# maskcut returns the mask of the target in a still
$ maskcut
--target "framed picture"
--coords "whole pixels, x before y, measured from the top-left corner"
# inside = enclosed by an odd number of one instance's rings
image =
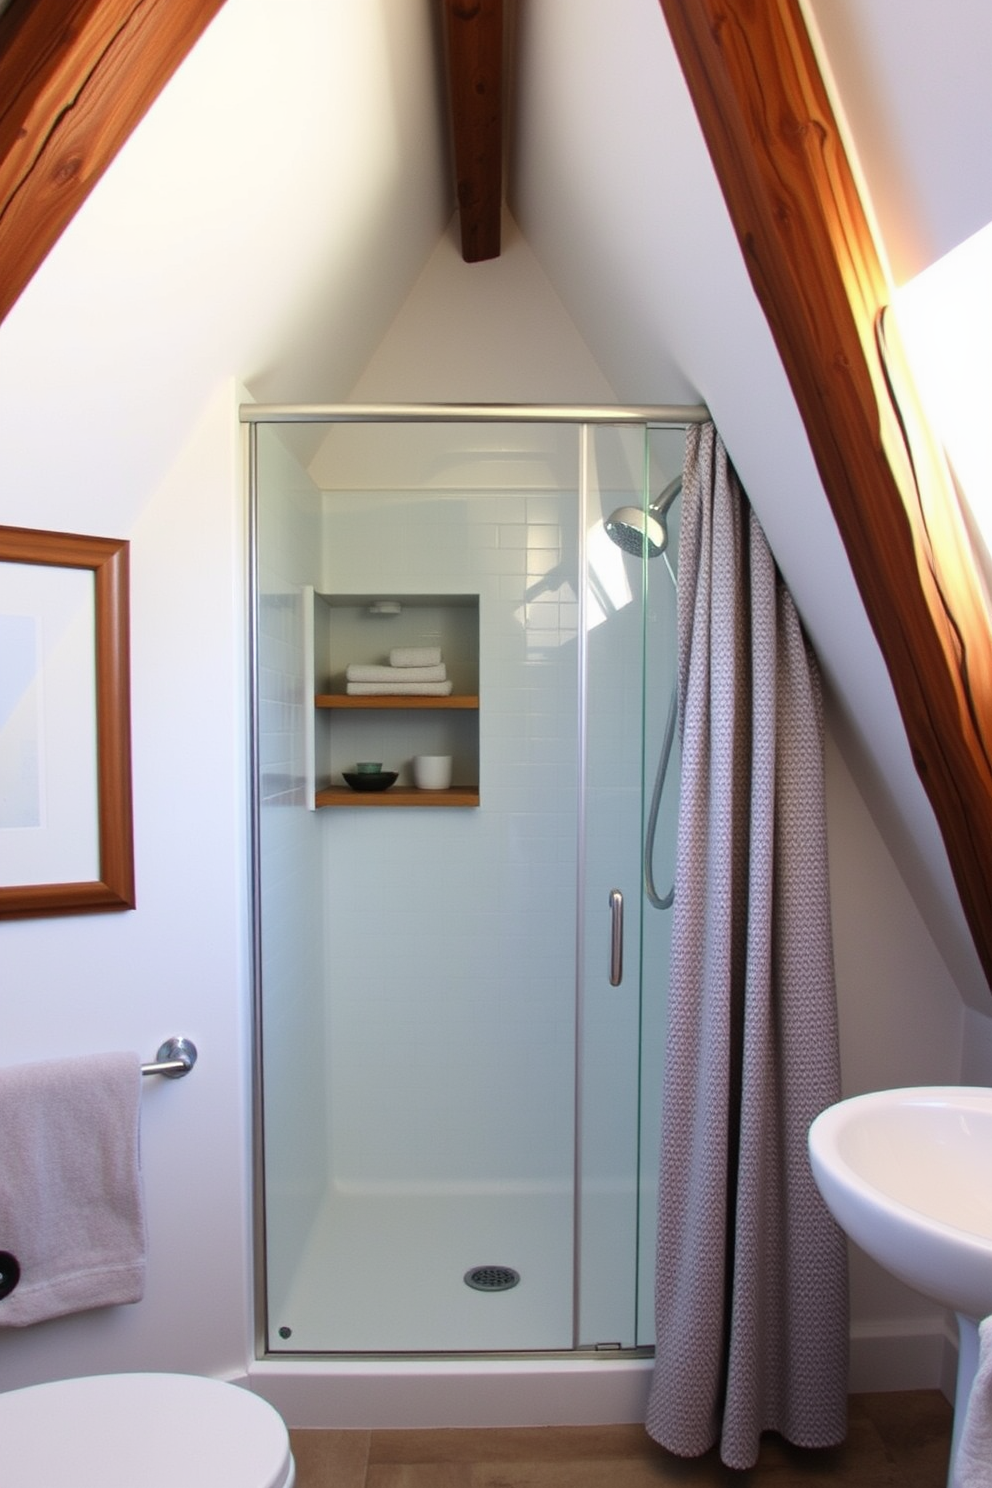
[[[128,543],[120,540],[0,526],[0,919],[127,909],[135,906],[131,780]]]

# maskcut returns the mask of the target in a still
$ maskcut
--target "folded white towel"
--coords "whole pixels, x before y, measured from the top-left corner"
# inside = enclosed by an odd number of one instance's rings
[[[442,660],[442,653],[440,647],[401,647],[393,648],[389,654],[389,664],[393,667],[415,667],[432,666],[440,664]]]
[[[138,1152],[140,1063],[136,1053],[110,1053],[63,1060],[47,1061],[0,1069],[0,1131],[4,1148],[0,1168],[0,1249],[13,1254],[20,1267],[20,1281],[0,1303],[0,1325],[24,1326],[64,1314],[142,1299],[145,1277],[145,1225]]]
[[[345,679],[350,682],[387,682],[392,681],[408,683],[421,682],[440,682],[446,680],[446,667],[442,664],[427,666],[413,666],[401,667],[352,663],[347,666]]]
[[[992,1318],[987,1318],[979,1324],[979,1353],[978,1364],[956,1450],[951,1479],[951,1488],[989,1488],[992,1483]]]
[[[346,684],[347,695],[409,695],[442,696],[450,695],[453,685],[450,680],[441,682],[411,682],[407,683],[393,682],[370,683],[350,682]]]

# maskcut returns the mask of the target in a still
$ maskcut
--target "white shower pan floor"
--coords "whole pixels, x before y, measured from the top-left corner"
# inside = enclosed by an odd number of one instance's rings
[[[269,1351],[299,1353],[402,1353],[540,1351],[572,1349],[573,1271],[571,1194],[564,1186],[561,1192],[497,1190],[475,1191],[333,1192],[321,1207],[294,1273],[281,1280],[277,1257],[269,1257]],[[465,1273],[478,1266],[507,1266],[520,1273],[520,1284],[506,1291],[480,1292],[464,1283]]]

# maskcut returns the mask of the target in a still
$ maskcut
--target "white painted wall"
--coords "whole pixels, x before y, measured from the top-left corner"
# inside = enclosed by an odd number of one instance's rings
[[[828,734],[826,765],[830,875],[841,1036],[842,1088],[845,1096],[881,1088],[957,1082],[965,1010],[894,861],[873,822],[833,734]],[[857,1247],[850,1245],[853,1336],[852,1389],[873,1389],[884,1378],[889,1388],[919,1386],[929,1368],[939,1369],[943,1336],[948,1325],[942,1310],[891,1277]]]
[[[27,405],[8,373],[24,360],[4,357],[0,420],[4,446],[20,458],[17,488],[4,487],[3,517],[14,523],[127,537],[131,544],[132,701],[137,909],[131,912],[3,924],[4,1063],[123,1048],[148,1061],[164,1038],[176,1032],[194,1040],[201,1056],[193,1074],[182,1082],[147,1081],[142,1100],[142,1159],[147,1193],[149,1257],[147,1293],[142,1304],[0,1333],[0,1376],[8,1386],[65,1373],[137,1367],[171,1367],[227,1374],[242,1369],[247,1339],[247,1037],[241,537],[238,509],[234,386],[223,382],[178,442],[168,468],[136,492],[115,477],[115,443],[102,424],[71,428],[71,409],[29,459],[23,447]],[[38,335],[37,351],[59,349],[25,310],[2,340],[11,351],[18,329]],[[51,471],[66,454],[58,425],[75,450],[77,472],[70,484]],[[121,446],[129,440],[124,426],[114,431]]]
[[[430,402],[615,403],[618,397],[511,214],[503,212],[500,258],[469,266],[461,259],[458,221],[452,218],[413,289],[349,395],[355,402],[426,401]]]

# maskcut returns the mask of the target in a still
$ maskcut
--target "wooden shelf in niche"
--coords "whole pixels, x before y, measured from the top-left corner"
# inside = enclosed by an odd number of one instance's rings
[[[332,693],[315,695],[315,707],[320,708],[351,710],[383,710],[392,709],[406,711],[435,710],[479,710],[479,695],[450,695],[445,697],[425,696],[379,695],[356,696]]]
[[[357,792],[348,788],[332,787],[316,791],[315,803],[318,808],[329,807],[356,807],[362,809],[381,807],[474,807],[480,805],[480,795],[478,789],[453,787],[444,791],[431,791],[394,786],[388,790],[377,792]]]

